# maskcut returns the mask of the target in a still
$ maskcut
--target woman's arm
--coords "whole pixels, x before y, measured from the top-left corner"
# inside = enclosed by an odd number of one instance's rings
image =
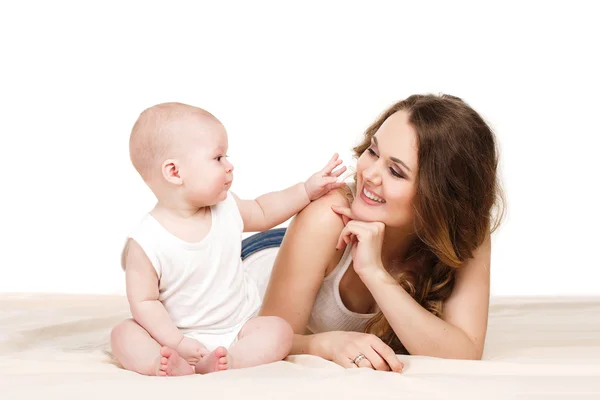
[[[444,304],[443,319],[436,317],[421,306],[382,268],[367,268],[359,274],[373,295],[378,305],[396,334],[410,354],[459,359],[481,359],[486,335],[490,289],[490,272],[491,242],[489,235],[484,242],[474,253],[474,257],[466,261],[463,267],[457,270],[455,286],[452,295]]]
[[[336,190],[311,203],[294,218],[288,228],[275,262],[260,314],[280,316],[288,322],[296,333],[291,354],[311,354],[329,358],[317,343],[319,335],[304,335],[317,293],[324,279],[328,267],[338,262],[343,252],[336,250],[336,244],[340,233],[344,226],[341,218],[331,211],[331,204],[348,206],[348,201],[340,192]]]
[[[337,265],[344,251],[336,249],[339,236],[344,227],[342,219],[332,211],[331,205],[348,206],[348,200],[338,191],[332,191],[327,195],[313,202],[296,216],[288,228],[275,262],[260,314],[280,316],[290,323],[295,333],[291,354],[312,354],[334,362],[346,368],[362,367],[401,372],[404,365],[397,359],[392,349],[377,337],[366,333],[333,331],[309,335],[304,334],[318,291],[322,284],[327,271]],[[356,365],[351,362],[361,353],[367,358]]]

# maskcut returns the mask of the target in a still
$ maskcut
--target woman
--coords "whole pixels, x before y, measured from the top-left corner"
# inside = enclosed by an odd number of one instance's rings
[[[263,250],[280,244],[281,231],[264,232],[246,240],[243,257],[260,257],[259,250],[277,253],[260,314],[280,316],[290,323],[295,333],[292,354],[314,354],[349,368],[357,367],[399,371],[403,368],[394,353],[463,359],[481,359],[487,326],[490,285],[490,235],[501,218],[494,218],[494,205],[502,206],[497,176],[498,157],[494,135],[482,118],[462,100],[453,96],[415,95],[392,106],[366,131],[364,139],[353,151],[358,159],[354,183],[345,191],[335,191],[312,203],[295,217],[288,228],[279,249]]]

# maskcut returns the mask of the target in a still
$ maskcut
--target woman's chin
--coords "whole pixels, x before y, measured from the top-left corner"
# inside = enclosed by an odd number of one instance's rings
[[[382,213],[377,210],[371,208],[371,206],[365,205],[360,205],[355,201],[352,205],[351,209],[353,214],[357,220],[365,222],[383,222],[384,219]]]

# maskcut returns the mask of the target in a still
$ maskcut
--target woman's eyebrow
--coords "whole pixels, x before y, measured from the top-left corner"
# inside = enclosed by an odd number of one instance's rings
[[[400,164],[405,167],[408,171],[412,172],[412,171],[403,161],[398,158],[394,157],[390,157],[390,161],[391,160],[396,163]],[[372,138],[372,143],[376,146],[378,146],[377,138],[374,136]]]

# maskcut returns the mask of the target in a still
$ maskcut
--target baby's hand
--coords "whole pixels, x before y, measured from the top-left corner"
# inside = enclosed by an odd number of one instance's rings
[[[342,160],[338,158],[337,152],[328,163],[325,168],[310,177],[304,184],[308,196],[311,201],[315,200],[326,194],[330,191],[344,185],[344,182],[337,182],[337,178],[347,170],[345,166],[335,171],[333,170],[342,163]]]
[[[191,365],[195,366],[200,360],[203,357],[209,353],[208,349],[202,344],[198,341],[184,336],[184,337],[175,350],[177,351],[180,356],[184,359]]]

